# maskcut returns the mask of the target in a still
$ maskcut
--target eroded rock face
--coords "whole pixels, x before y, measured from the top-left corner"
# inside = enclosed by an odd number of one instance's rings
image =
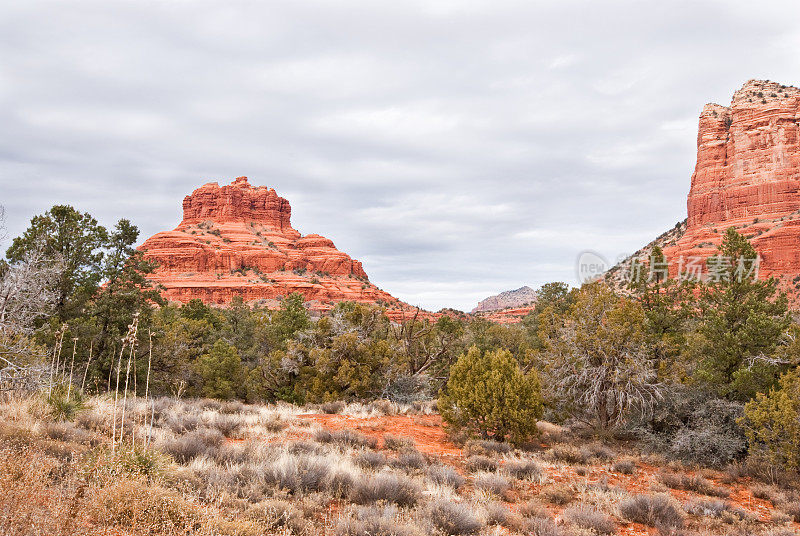
[[[687,201],[688,218],[685,225],[675,226],[679,233],[668,232],[660,243],[670,263],[671,276],[677,274],[679,258],[706,257],[715,254],[726,228],[733,227],[749,238],[761,257],[760,277],[775,276],[797,305],[800,292],[800,89],[767,81],[751,80],[734,94],[730,107],[707,103],[700,114],[697,144],[697,161]],[[647,256],[647,246],[634,256]]]
[[[473,313],[493,311],[512,308],[519,308],[528,305],[535,304],[537,297],[536,293],[530,286],[524,286],[514,290],[505,291],[480,301],[472,311]]]
[[[331,240],[316,234],[303,236],[290,226],[291,208],[287,200],[278,196],[274,190],[263,186],[252,187],[244,176],[227,185],[206,184],[185,198],[183,204],[183,221],[173,230],[156,234],[139,246],[147,258],[158,262],[158,269],[150,278],[163,287],[163,295],[168,301],[185,302],[197,297],[206,303],[227,304],[237,295],[248,301],[260,301],[272,306],[277,305],[279,298],[293,292],[302,293],[312,309],[326,310],[339,301],[347,300],[384,305],[395,311],[394,315],[399,318],[409,314],[412,308],[371,284],[360,262],[337,249]]]

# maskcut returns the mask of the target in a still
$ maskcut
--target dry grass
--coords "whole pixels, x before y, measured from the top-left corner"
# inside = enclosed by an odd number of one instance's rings
[[[649,457],[626,457],[631,449],[618,442],[613,450],[599,443],[556,444],[547,452],[517,450],[496,441],[474,440],[464,445],[463,456],[431,453],[428,436],[411,437],[386,434],[379,451],[375,432],[388,430],[381,421],[356,426],[362,429],[322,430],[317,420],[299,414],[326,411],[324,407],[260,406],[209,400],[158,399],[148,404],[130,397],[126,405],[126,439],[111,456],[109,437],[114,422],[108,397],[92,397],[73,422],[55,420],[38,397],[0,402],[0,535],[29,534],[33,522],[40,534],[182,534],[400,536],[461,534],[567,536],[614,533],[615,521],[640,523],[667,534],[721,535],[746,526],[745,534],[766,535],[771,528],[775,534],[794,516],[800,519],[799,499],[789,490],[760,484],[752,485],[752,493],[777,505],[784,511],[772,510],[772,522],[761,522],[738,503],[704,499],[698,495],[723,495],[727,490],[714,484],[720,473],[699,471],[692,477],[676,464],[670,472],[653,475]],[[688,495],[685,515],[677,504],[659,495],[632,495],[624,489],[640,479],[648,486],[661,480]],[[410,411],[388,402],[346,405],[341,408],[342,414],[366,417]],[[156,415],[151,429],[142,424],[151,411]],[[742,496],[740,481],[732,489],[734,498]],[[682,519],[688,532],[676,532]],[[134,436],[138,447],[129,448]]]

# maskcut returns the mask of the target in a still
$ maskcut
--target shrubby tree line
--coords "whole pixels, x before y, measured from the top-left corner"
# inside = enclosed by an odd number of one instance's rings
[[[540,288],[534,310],[517,325],[501,325],[459,314],[446,314],[434,321],[415,317],[393,324],[380,307],[344,301],[319,318],[308,312],[300,295],[286,295],[274,311],[235,300],[228,307],[209,307],[197,299],[182,305],[166,304],[146,277],[154,268],[135,248],[139,229],[122,219],[109,231],[90,216],[68,206],[57,206],[35,218],[22,236],[13,239],[0,270],[0,368],[42,366],[59,350],[74,354],[74,372],[87,392],[100,393],[114,389],[122,340],[135,313],[139,315],[131,384],[135,390],[148,381],[151,394],[269,402],[316,403],[334,400],[386,399],[406,403],[433,398],[454,434],[523,442],[536,435],[536,421],[543,418],[594,434],[640,439],[683,460],[722,466],[752,453],[792,470],[800,470],[800,332],[775,281],[734,277],[736,259],[757,257],[747,239],[730,228],[713,263],[722,276],[710,282],[682,281],[661,277],[638,279],[622,294],[599,281],[571,289],[565,283],[549,283]],[[656,247],[649,262],[664,258]]]

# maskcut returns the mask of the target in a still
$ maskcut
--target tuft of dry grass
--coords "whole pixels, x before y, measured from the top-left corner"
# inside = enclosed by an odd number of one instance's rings
[[[478,532],[483,528],[483,524],[479,518],[473,513],[473,509],[466,504],[440,499],[432,502],[428,509],[428,516],[433,525],[445,534],[452,536],[474,534]]]
[[[351,501],[357,504],[371,504],[379,501],[383,501],[401,506],[413,506],[419,501],[422,495],[422,488],[416,481],[404,476],[387,473],[380,473],[369,477],[361,479],[354,483],[349,497]]]
[[[616,533],[616,526],[614,522],[610,517],[584,505],[575,505],[566,509],[563,514],[564,518],[576,526],[586,529],[592,530],[595,534],[608,535]]]
[[[508,478],[499,474],[488,472],[478,472],[473,475],[473,483],[476,489],[489,493],[496,496],[502,496],[510,489],[511,484]]]
[[[575,490],[570,485],[562,483],[547,485],[541,489],[541,494],[546,500],[552,504],[560,506],[568,504],[574,500],[576,495]]]
[[[509,444],[490,440],[478,440],[474,439],[466,442],[464,449],[465,454],[469,456],[474,455],[494,455],[510,453],[513,449]]]
[[[482,455],[472,455],[465,460],[465,464],[468,470],[472,472],[479,471],[486,471],[493,472],[497,470],[499,466],[498,460]]]
[[[675,473],[663,472],[659,474],[659,480],[669,488],[695,492],[704,495],[724,498],[730,496],[730,491],[721,487],[716,486],[711,482],[703,477],[698,475],[677,474]]]
[[[332,431],[321,429],[314,434],[314,439],[321,443],[330,443],[337,444],[344,447],[357,448],[368,448],[373,449],[377,448],[377,439],[359,433],[353,430],[347,429]]]
[[[450,466],[444,465],[433,465],[428,467],[426,475],[429,479],[436,484],[441,485],[448,486],[454,489],[457,489],[465,483],[466,479]]]
[[[671,497],[665,494],[656,495],[637,495],[620,503],[620,511],[623,517],[629,521],[660,528],[680,528],[683,524],[683,516],[679,508]]]
[[[514,478],[528,480],[541,483],[544,478],[544,471],[541,465],[535,460],[528,458],[521,458],[514,457],[506,459],[503,467],[504,471]]]

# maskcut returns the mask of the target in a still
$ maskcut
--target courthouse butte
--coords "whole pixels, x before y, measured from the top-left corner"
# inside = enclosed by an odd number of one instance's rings
[[[183,199],[183,220],[174,230],[159,233],[146,240],[140,247],[146,258],[157,262],[159,268],[148,278],[162,287],[162,294],[169,301],[185,303],[195,298],[209,304],[229,304],[235,296],[271,307],[276,307],[282,297],[295,292],[304,295],[308,308],[325,312],[337,302],[348,300],[385,306],[390,317],[399,319],[413,315],[416,310],[373,285],[369,280],[360,262],[337,249],[331,240],[316,234],[302,235],[290,225],[291,209],[289,202],[270,188],[250,185],[246,177],[238,177],[230,185],[206,184]]]
[[[671,275],[675,275],[679,258],[706,257],[714,254],[726,229],[733,227],[750,239],[761,258],[759,277],[776,277],[794,305],[800,304],[800,172],[800,92],[797,88],[768,81],[750,80],[734,94],[730,107],[707,103],[700,114],[697,144],[697,160],[687,201],[688,218],[631,257],[646,258],[653,244],[661,246],[670,264]],[[609,272],[610,279],[619,285],[630,262],[630,258]]]

